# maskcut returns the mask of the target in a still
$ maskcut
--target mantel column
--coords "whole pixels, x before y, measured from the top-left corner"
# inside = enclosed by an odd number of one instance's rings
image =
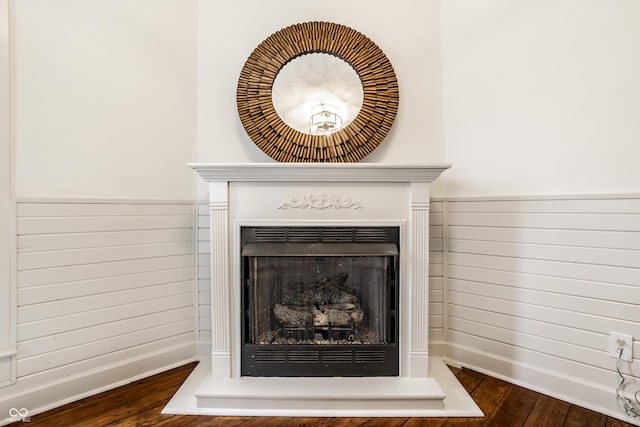
[[[412,182],[411,186],[410,217],[410,245],[411,250],[410,269],[410,336],[409,363],[409,377],[428,377],[428,319],[429,311],[428,307],[429,301],[429,205],[430,201],[429,184]]]
[[[212,347],[211,351],[212,361],[212,377],[217,378],[231,378],[231,371],[230,326],[229,309],[230,305],[229,278],[229,250],[228,219],[229,215],[228,194],[228,182],[210,182],[209,186],[211,261],[211,307]]]

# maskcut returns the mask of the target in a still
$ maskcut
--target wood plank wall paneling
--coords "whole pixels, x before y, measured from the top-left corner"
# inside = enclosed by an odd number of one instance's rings
[[[444,256],[443,252],[444,244],[444,206],[445,202],[441,199],[433,199],[430,202],[429,233],[429,263],[430,261],[429,271],[429,342],[444,342],[444,326],[445,322],[444,315]]]
[[[615,370],[615,360],[608,355],[609,333],[613,331],[633,335],[634,363],[640,361],[640,197],[550,197],[546,198],[452,199],[446,201],[448,248],[447,260],[448,342],[451,346],[463,346],[488,355],[498,360],[514,360],[522,364],[614,388],[620,382]],[[640,379],[638,370],[627,369],[632,381]]]
[[[211,280],[210,241],[209,204],[208,203],[199,203],[197,209],[198,213],[197,228],[198,249],[197,264],[198,302],[199,330],[198,335],[198,341],[204,343],[211,343],[211,334],[212,330],[211,321]]]
[[[192,203],[80,202],[35,202],[17,202],[18,328],[18,379],[38,377],[58,378],[99,368],[106,364],[159,351],[170,346],[193,343],[195,335],[193,275],[194,271],[194,207]]]
[[[444,287],[443,274],[444,270],[443,243],[443,207],[444,203],[442,199],[432,199],[430,206],[430,225],[429,229],[430,245],[430,256],[429,281],[430,285],[429,298],[429,341],[444,341],[444,311],[443,307],[444,295]],[[199,326],[199,342],[211,342],[211,294],[210,290],[211,284],[209,234],[209,204],[201,202],[198,206],[198,266]]]
[[[634,365],[640,356],[640,197],[582,197],[471,199],[431,199],[429,232],[430,244],[429,341],[479,357],[473,366],[490,372],[506,360],[566,379],[576,378],[602,388],[614,388],[620,380],[615,372],[615,360],[607,356],[610,331],[633,335]],[[18,380],[25,388],[123,360],[155,353],[171,346],[211,340],[209,233],[209,204],[198,203],[195,217],[192,203],[17,202],[18,252]],[[197,278],[198,330],[194,331],[194,270]],[[640,381],[638,371],[622,366],[630,381]],[[554,384],[543,385],[553,395]]]

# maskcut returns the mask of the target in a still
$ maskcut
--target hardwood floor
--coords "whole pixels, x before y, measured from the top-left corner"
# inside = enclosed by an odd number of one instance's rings
[[[482,418],[319,418],[287,417],[227,417],[164,415],[160,412],[197,364],[193,363],[130,384],[113,390],[89,397],[32,417],[29,424],[18,422],[10,425],[15,426],[21,425],[54,427],[83,426],[188,426],[293,427],[345,427],[349,426],[380,427],[442,427],[446,426],[549,427],[572,427],[576,426],[593,427],[620,427],[632,425],[610,417],[526,389],[467,369],[450,368],[486,415]]]

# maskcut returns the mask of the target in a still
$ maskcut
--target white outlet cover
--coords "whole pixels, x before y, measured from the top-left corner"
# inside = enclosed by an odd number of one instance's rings
[[[623,350],[622,354],[621,359],[628,362],[632,362],[633,336],[614,332],[610,332],[609,349],[609,353],[610,357],[618,359],[620,355],[618,340],[624,342]]]

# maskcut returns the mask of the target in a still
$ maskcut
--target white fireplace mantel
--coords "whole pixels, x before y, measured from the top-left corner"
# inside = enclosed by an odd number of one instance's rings
[[[429,372],[428,337],[429,245],[429,184],[451,165],[445,164],[421,165],[362,163],[219,163],[215,164],[189,164],[209,185],[211,256],[211,311],[212,333],[211,365],[209,374],[195,393],[199,408],[216,414],[239,415],[279,414],[312,415],[342,415],[369,411],[380,415],[423,414],[443,407],[446,394]],[[400,376],[394,377],[342,378],[289,378],[241,377],[239,368],[240,346],[239,234],[242,225],[390,225],[400,227],[400,333],[399,338]],[[317,204],[316,195],[331,203]]]
[[[351,163],[194,163],[189,165],[205,180],[209,182],[230,182],[263,181],[280,182],[303,181],[326,182],[431,182],[440,176],[442,172],[451,167],[451,164],[430,164],[423,165],[407,164]]]

